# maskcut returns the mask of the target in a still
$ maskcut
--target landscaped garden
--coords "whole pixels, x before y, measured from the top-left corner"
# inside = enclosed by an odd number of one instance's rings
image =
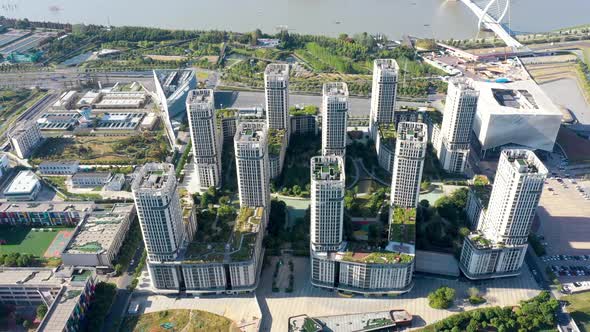
[[[168,310],[133,316],[128,316],[123,323],[122,328],[123,331],[134,331],[138,332],[149,331],[173,331],[216,332],[235,332],[239,331],[236,325],[228,318],[204,311],[196,310],[176,309],[178,310]]]
[[[163,131],[156,134],[146,132],[141,134],[127,137],[95,136],[57,137],[47,138],[41,147],[39,147],[33,157],[33,163],[38,164],[44,160],[80,160],[80,164],[109,165],[134,165],[143,164],[149,162],[160,162],[164,160],[169,152],[169,147]]]

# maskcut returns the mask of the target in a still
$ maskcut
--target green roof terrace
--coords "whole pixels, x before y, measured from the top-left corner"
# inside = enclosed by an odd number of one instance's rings
[[[414,260],[414,256],[412,255],[402,253],[382,251],[366,253],[360,252],[347,251],[342,254],[341,261],[350,262],[370,264],[405,264],[410,263]]]
[[[289,110],[289,114],[292,116],[314,116],[318,114],[318,107],[314,105],[306,105],[305,107],[299,108],[295,106],[290,107]]]
[[[389,240],[392,241],[402,243],[414,243],[416,235],[416,208],[407,208],[395,207],[392,213],[391,222],[389,232]]]
[[[269,129],[268,148],[269,154],[272,155],[279,155],[281,151],[281,147],[282,147],[285,135],[285,130],[283,129]]]
[[[386,145],[392,150],[395,146],[395,142],[397,138],[397,134],[395,126],[395,124],[391,123],[393,124],[380,124],[379,127],[379,131],[381,142]]]
[[[239,210],[237,214],[226,218],[219,218],[217,223],[231,223],[230,228],[220,226],[219,229],[228,229],[221,235],[222,241],[211,243],[205,243],[198,241],[194,241],[190,243],[181,259],[187,263],[224,263],[249,260],[254,252],[259,234],[260,225],[264,216],[264,208],[260,207],[256,208],[244,207]]]

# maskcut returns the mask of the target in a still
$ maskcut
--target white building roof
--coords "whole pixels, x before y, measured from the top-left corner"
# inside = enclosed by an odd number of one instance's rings
[[[9,195],[28,194],[34,191],[39,184],[39,180],[35,174],[29,170],[19,172],[4,192],[4,194]]]
[[[481,144],[483,150],[494,148],[509,144],[514,144],[531,148],[552,151],[561,122],[562,113],[549,98],[533,80],[525,80],[508,83],[482,82],[474,82],[475,88],[480,92],[476,116],[473,129]]]

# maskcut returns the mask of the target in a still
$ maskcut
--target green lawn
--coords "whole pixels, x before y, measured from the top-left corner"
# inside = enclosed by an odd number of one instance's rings
[[[32,254],[38,257],[43,257],[43,255],[59,231],[66,230],[65,228],[56,228],[52,231],[32,231],[30,227],[14,226],[2,226],[0,229],[0,239],[6,242],[0,245],[0,253],[10,253],[15,252]]]
[[[239,330],[231,320],[225,317],[208,312],[197,310],[190,310],[180,309],[178,310],[168,310],[156,312],[135,316],[130,316],[126,318],[123,324],[123,330],[128,331],[163,331],[192,331],[197,332],[201,331],[214,332],[231,332]]]
[[[582,292],[584,293],[575,294],[563,297],[561,300],[567,301],[571,304],[567,307],[567,311],[571,313],[571,315],[576,322],[581,331],[586,332],[590,332],[590,292]]]

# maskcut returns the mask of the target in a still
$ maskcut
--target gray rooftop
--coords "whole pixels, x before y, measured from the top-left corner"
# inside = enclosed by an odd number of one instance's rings
[[[422,123],[414,122],[401,122],[398,126],[398,138],[405,141],[426,142],[427,140],[427,125]]]
[[[139,172],[133,183],[132,188],[134,190],[148,189],[149,190],[156,190],[164,188],[170,180],[175,182],[175,175],[174,166],[170,164],[164,163],[148,163],[143,166]]]
[[[205,104],[208,106],[214,105],[214,93],[212,89],[195,89],[197,90],[193,90],[189,91],[186,102],[188,103],[186,104]]]
[[[347,84],[343,82],[332,82],[328,83],[324,83],[323,88],[323,95],[326,96],[344,97],[348,97],[349,93]]]
[[[76,254],[102,253],[110,248],[120,230],[129,219],[134,209],[134,204],[117,204],[109,211],[96,211],[89,214],[84,222],[78,228],[76,233],[67,246],[63,253]]]

